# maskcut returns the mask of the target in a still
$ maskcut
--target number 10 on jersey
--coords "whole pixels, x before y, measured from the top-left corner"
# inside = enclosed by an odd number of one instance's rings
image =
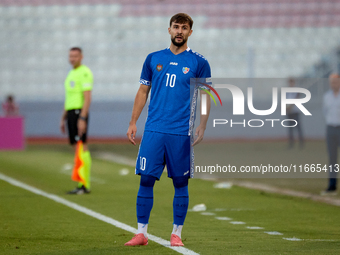
[[[176,76],[177,75],[173,74],[166,73],[167,77],[166,86],[174,87],[175,86]]]
[[[140,157],[140,168],[143,172],[145,170],[146,164],[146,158],[144,157]]]

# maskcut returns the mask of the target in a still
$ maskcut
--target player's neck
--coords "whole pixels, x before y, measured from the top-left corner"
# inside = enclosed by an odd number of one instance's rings
[[[81,66],[81,63],[78,64],[73,66],[73,69],[76,69]]]
[[[175,55],[177,55],[185,51],[186,50],[188,46],[187,47],[187,43],[186,43],[183,45],[179,47],[175,46],[172,42],[170,46],[170,51]]]

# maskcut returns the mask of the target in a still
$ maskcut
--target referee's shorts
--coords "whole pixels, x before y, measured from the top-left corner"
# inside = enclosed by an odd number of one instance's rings
[[[88,117],[86,118],[87,128],[84,134],[80,138],[78,135],[78,129],[77,124],[81,109],[73,109],[75,110],[71,110],[67,111],[67,124],[69,136],[69,140],[71,145],[75,144],[80,140],[84,143],[86,143],[87,139],[88,123]]]

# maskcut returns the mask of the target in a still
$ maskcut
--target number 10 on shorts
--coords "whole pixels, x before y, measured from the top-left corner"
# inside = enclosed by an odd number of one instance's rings
[[[143,172],[145,170],[146,162],[146,158],[144,157],[140,157],[140,168]]]

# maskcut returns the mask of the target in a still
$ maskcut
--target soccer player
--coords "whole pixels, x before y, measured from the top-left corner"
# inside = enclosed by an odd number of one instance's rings
[[[75,165],[75,171],[78,178],[78,186],[67,194],[82,194],[90,192],[90,180],[91,158],[86,141],[87,141],[87,132],[89,111],[91,100],[91,92],[93,85],[93,76],[91,70],[86,66],[81,64],[83,58],[82,49],[78,47],[72,47],[69,52],[69,61],[73,68],[69,73],[65,81],[65,100],[64,109],[60,123],[60,128],[62,133],[65,134],[66,121],[68,130],[70,144],[74,147],[77,156],[82,162],[79,166]],[[82,141],[82,143],[78,143],[78,147],[76,148],[77,141]],[[72,177],[74,181],[76,179]]]
[[[192,156],[192,146],[196,145],[203,139],[210,108],[210,98],[207,96],[207,115],[201,115],[200,123],[195,132],[196,137],[195,142],[192,133],[194,113],[190,108],[190,78],[211,78],[211,71],[208,61],[201,55],[191,50],[187,45],[187,41],[192,32],[193,21],[190,16],[184,13],[178,13],[171,18],[168,30],[171,37],[171,44],[169,48],[149,54],[144,63],[140,79],[140,86],[135,99],[127,135],[130,142],[135,145],[135,138],[137,130],[136,123],[151,91],[151,96],[145,128],[136,162],[136,174],[140,175],[140,184],[136,204],[138,228],[138,232],[125,246],[148,245],[147,231],[150,213],[153,205],[153,188],[155,181],[160,179],[165,165],[167,165],[168,177],[172,178],[175,191],[173,203],[173,229],[170,242],[172,246],[183,246],[181,239],[181,232],[187,212],[189,202],[188,189],[188,179],[193,176]]]

